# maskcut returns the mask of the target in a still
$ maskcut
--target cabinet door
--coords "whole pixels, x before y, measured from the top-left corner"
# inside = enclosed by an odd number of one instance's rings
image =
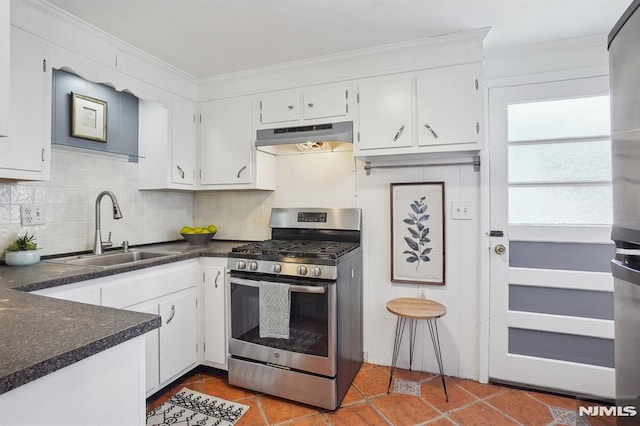
[[[188,185],[190,186],[194,184],[195,170],[196,130],[196,124],[195,120],[196,112],[196,104],[188,100],[178,97],[174,97],[172,104],[172,114],[171,177],[173,183],[181,185]]]
[[[300,97],[297,92],[285,92],[266,96],[260,100],[260,123],[276,123],[301,120]]]
[[[145,339],[145,392],[147,393],[160,384],[160,370],[159,347],[159,330],[156,329],[149,332],[144,335]],[[150,303],[137,305],[127,308],[128,310],[158,315],[159,311],[158,304],[153,302],[148,302]]]
[[[159,313],[162,319],[162,324],[160,330],[160,382],[163,383],[197,362],[197,334],[196,293],[195,288],[177,294],[173,297],[159,304]]]
[[[305,89],[303,96],[303,115],[305,120],[345,116],[348,114],[348,86],[344,84],[333,84],[329,85],[319,86]]]
[[[10,83],[10,0],[4,0],[0,2],[0,137],[7,136],[9,131]]]
[[[203,320],[205,351],[205,361],[214,363],[226,366],[227,356],[228,351],[226,333],[226,305],[225,301],[226,285],[226,268],[219,266],[203,266],[204,278],[204,287],[203,291],[204,297],[204,311]]]
[[[0,178],[48,179],[48,155],[51,131],[51,70],[45,63],[46,45],[39,39],[21,30],[14,28],[11,31],[11,52],[10,137],[0,138]]]
[[[360,137],[359,142],[359,149],[371,149],[409,147],[413,145],[413,127],[412,91],[413,87],[412,78],[392,80],[379,80],[360,83],[359,88]]]
[[[418,144],[422,146],[451,144],[476,143],[478,139],[477,98],[478,93],[475,67],[471,65],[462,67],[453,67],[427,73],[417,79],[417,88]]]
[[[201,111],[201,146],[200,167],[201,173],[200,180],[201,184],[209,185],[216,184],[237,184],[250,183],[252,175],[251,164],[252,143],[251,130],[251,102],[249,98],[243,97],[214,101],[203,104]]]

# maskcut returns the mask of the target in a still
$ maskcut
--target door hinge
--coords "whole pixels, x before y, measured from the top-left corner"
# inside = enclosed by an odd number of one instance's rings
[[[42,64],[43,68],[43,72],[46,72],[47,67],[47,63],[46,59],[43,59],[43,63]]]

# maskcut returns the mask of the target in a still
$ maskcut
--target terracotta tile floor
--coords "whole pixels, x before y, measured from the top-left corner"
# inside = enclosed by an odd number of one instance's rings
[[[449,402],[445,400],[440,377],[429,373],[400,370],[396,370],[395,378],[419,383],[420,396],[397,393],[386,394],[390,368],[364,363],[339,408],[333,412],[230,386],[226,379],[226,372],[202,368],[190,373],[147,401],[149,410],[162,404],[172,395],[184,387],[250,406],[249,410],[236,425],[346,425],[350,426],[359,425],[492,425],[615,425],[614,418],[598,418],[563,420],[561,415],[577,411],[578,400],[532,391],[518,390],[506,387],[482,384],[469,380],[454,378],[446,378]],[[557,412],[555,419],[550,408]]]

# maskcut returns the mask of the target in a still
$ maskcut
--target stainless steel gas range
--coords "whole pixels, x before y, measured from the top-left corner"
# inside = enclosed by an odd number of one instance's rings
[[[362,253],[360,245],[361,225],[361,209],[274,208],[271,213],[272,239],[235,247],[229,257],[230,281],[229,302],[230,309],[229,378],[230,384],[332,410],[338,407],[362,363]],[[275,323],[284,334],[270,334]]]

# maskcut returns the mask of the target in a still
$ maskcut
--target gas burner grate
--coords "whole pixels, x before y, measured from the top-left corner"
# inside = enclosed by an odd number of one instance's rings
[[[286,240],[266,240],[266,241],[251,243],[233,248],[231,252],[236,253],[254,255],[267,255],[289,257],[299,257],[316,258],[337,259],[352,250],[358,247],[358,243],[328,241]]]

